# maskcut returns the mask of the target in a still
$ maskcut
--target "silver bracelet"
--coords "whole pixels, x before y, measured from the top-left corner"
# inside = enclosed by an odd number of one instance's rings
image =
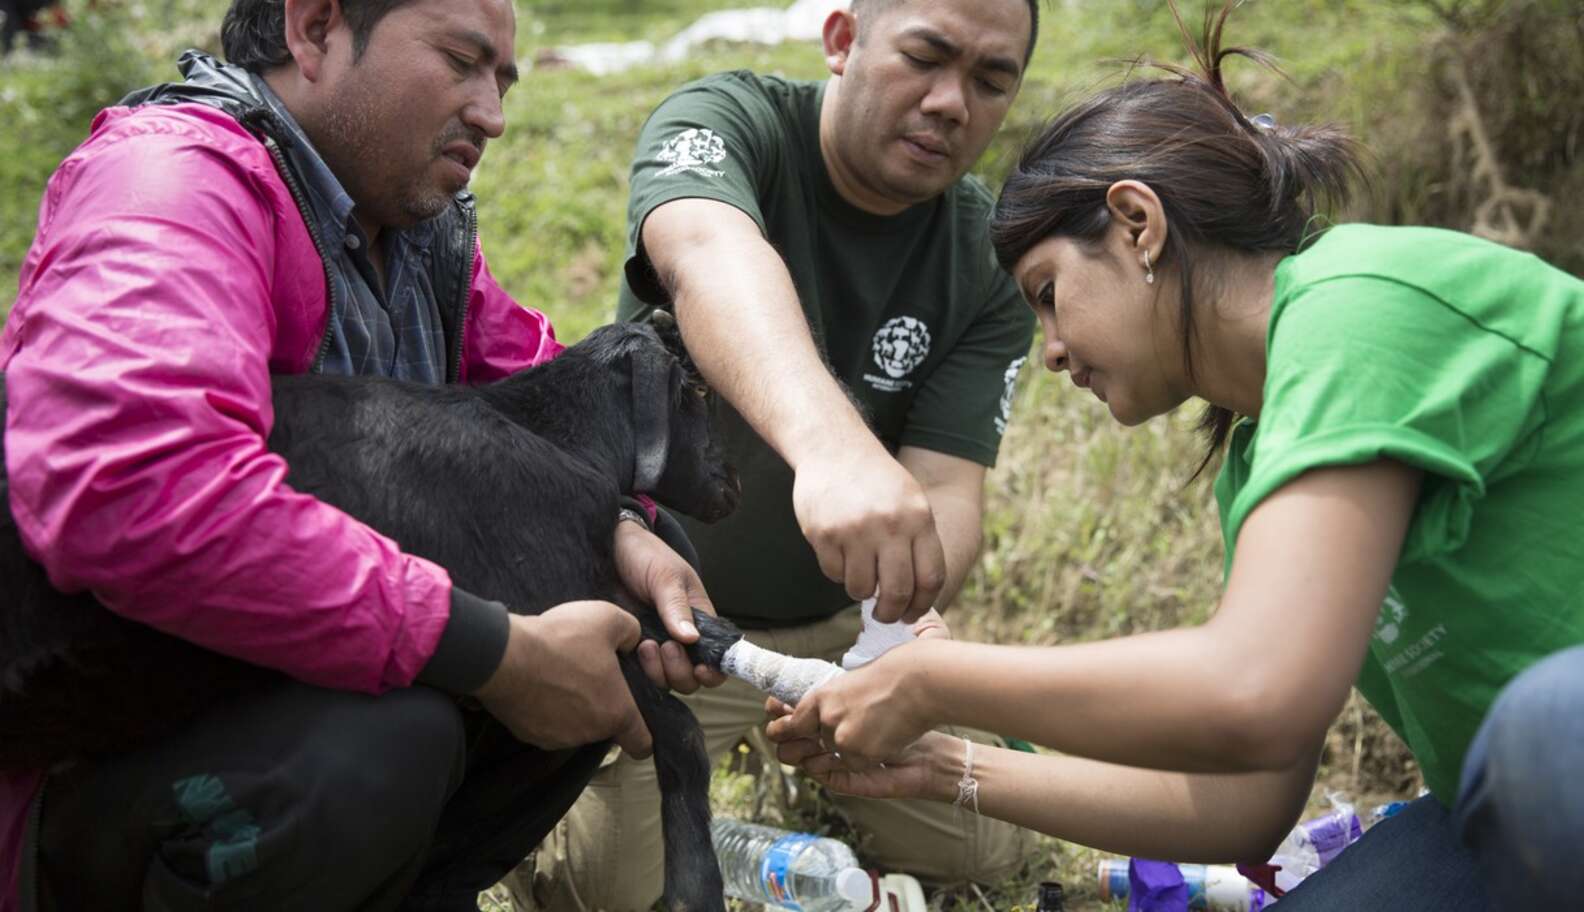
[[[957,796],[952,805],[960,811],[963,807],[971,805],[973,811],[976,815],[980,814],[977,798],[979,784],[973,776],[973,742],[964,737],[965,749],[965,769],[961,779],[957,783]]]

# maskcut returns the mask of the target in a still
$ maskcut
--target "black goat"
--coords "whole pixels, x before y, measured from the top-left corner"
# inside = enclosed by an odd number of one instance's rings
[[[704,389],[687,364],[674,328],[620,324],[600,329],[546,364],[489,385],[429,387],[376,378],[278,377],[273,382],[275,422],[268,444],[289,463],[288,483],[364,521],[412,552],[447,568],[458,587],[530,615],[572,599],[620,599],[612,552],[620,493],[643,490],[674,509],[710,522],[731,513],[739,496],[736,480],[713,443]],[[0,769],[45,766],[64,757],[116,752],[166,732],[231,695],[263,685],[277,675],[118,617],[86,594],[65,595],[51,588],[42,568],[25,555],[9,509],[0,510],[0,732]],[[666,840],[666,898],[675,910],[723,910],[721,878],[709,843],[708,760],[697,721],[682,703],[653,685],[630,654],[622,669],[653,738]],[[695,613],[704,639],[689,650],[694,660],[718,667],[722,652],[740,636],[728,623]],[[654,611],[637,610],[647,638],[668,639]],[[0,505],[9,501],[0,442]],[[0,374],[0,415],[4,407],[4,377]],[[547,751],[546,769],[560,765]]]

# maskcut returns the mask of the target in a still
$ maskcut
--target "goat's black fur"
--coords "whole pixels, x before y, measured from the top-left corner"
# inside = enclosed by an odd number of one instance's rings
[[[375,378],[279,377],[273,383],[275,422],[268,445],[289,463],[288,484],[339,508],[448,570],[456,586],[529,615],[578,598],[620,599],[612,554],[619,495],[628,490],[643,449],[640,392],[658,388],[666,459],[652,494],[662,503],[705,520],[719,519],[736,507],[737,483],[714,449],[702,388],[687,366],[674,330],[619,324],[598,330],[551,362],[490,385],[429,387]],[[228,695],[264,684],[275,674],[122,619],[85,594],[62,594],[25,554],[8,509],[0,510],[0,732],[0,769],[44,766],[68,756],[113,753],[170,730]],[[688,708],[650,682],[632,655],[621,666],[654,740],[666,842],[666,901],[677,910],[723,909],[721,881],[709,840],[708,763],[701,731]],[[698,614],[703,640],[690,650],[694,659],[718,667],[723,651],[740,636],[728,623]],[[656,613],[636,610],[648,638],[668,639]],[[0,442],[0,505],[8,497]],[[6,393],[0,374],[0,412]]]

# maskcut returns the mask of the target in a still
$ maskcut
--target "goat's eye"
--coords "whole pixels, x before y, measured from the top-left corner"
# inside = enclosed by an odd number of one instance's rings
[[[710,390],[708,386],[703,384],[691,384],[690,389],[697,398],[702,399],[707,399],[710,394]]]

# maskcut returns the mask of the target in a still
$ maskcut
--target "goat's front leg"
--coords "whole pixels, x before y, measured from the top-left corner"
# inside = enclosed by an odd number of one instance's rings
[[[743,638],[743,634],[732,622],[704,612],[694,608],[692,620],[700,635],[695,643],[683,645],[692,663],[704,665],[717,671],[721,671],[721,662],[729,648]],[[658,613],[646,606],[635,609],[629,608],[639,620],[643,638],[663,643],[673,639],[665,627]]]
[[[620,655],[620,664],[635,701],[653,739],[653,755],[662,801],[662,826],[665,848],[665,878],[664,905],[672,912],[724,912],[724,888],[710,833],[709,786],[711,771],[702,728],[688,706],[650,681],[633,652]]]

